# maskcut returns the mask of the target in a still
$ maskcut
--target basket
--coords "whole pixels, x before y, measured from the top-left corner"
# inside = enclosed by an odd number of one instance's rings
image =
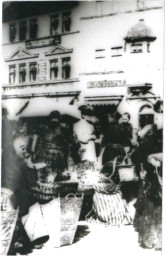
[[[69,194],[64,198],[60,198],[61,206],[61,231],[60,242],[60,246],[69,245],[71,245],[73,242],[75,235],[75,234],[77,227],[77,223],[79,219],[81,209],[83,200],[83,195],[82,193],[81,197],[77,197],[74,195]]]
[[[83,199],[83,194],[79,195],[71,194],[66,195],[68,196],[62,197],[58,197],[45,204],[41,204],[37,203],[30,208],[28,214],[22,218],[22,222],[27,233],[31,241],[35,242],[35,240],[41,237],[45,236],[49,236],[49,240],[44,244],[44,247],[52,248],[56,247],[60,247],[66,245],[72,245],[75,235],[82,205]]]
[[[111,225],[118,226],[122,225],[125,221],[126,224],[132,224],[132,220],[129,214],[129,212],[127,206],[126,201],[122,199],[122,196],[120,190],[120,186],[114,183],[111,179],[113,176],[116,170],[117,157],[116,157],[113,162],[113,170],[110,176],[109,177],[109,183],[102,182],[97,184],[97,186],[94,186],[95,192],[93,198],[93,209],[97,218],[101,221]]]
[[[107,194],[99,192],[96,189],[93,198],[93,209],[97,218],[101,221],[114,226],[118,226],[122,225],[125,220],[126,225],[127,224],[132,224],[132,221],[128,211],[126,203],[122,198],[120,192],[119,192],[112,194]]]
[[[60,194],[65,195],[69,193],[76,193],[78,189],[78,182],[57,182],[54,184],[42,183],[38,181],[39,182],[37,182],[31,186],[31,192],[33,196],[36,200],[49,201],[55,197],[59,196],[57,195]]]
[[[18,216],[19,209],[16,210],[6,211],[1,211],[1,227],[0,231],[1,239],[1,246],[0,255],[5,256],[7,255],[12,239],[16,223]]]

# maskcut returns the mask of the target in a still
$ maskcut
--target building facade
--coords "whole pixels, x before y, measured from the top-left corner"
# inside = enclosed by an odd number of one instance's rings
[[[29,99],[34,101],[46,99],[45,104],[49,104],[49,101],[56,103],[66,104],[92,104],[99,110],[110,109],[113,105],[117,105],[120,112],[130,112],[134,123],[134,127],[139,127],[139,111],[143,105],[147,105],[150,113],[156,100],[163,97],[163,20],[164,10],[162,1],[155,1],[136,0],[132,1],[117,1],[108,2],[104,1],[76,2],[63,2],[62,4],[58,2],[40,2],[40,9],[34,8],[36,2],[32,2],[30,6],[23,2],[18,2],[5,6],[3,12],[3,44],[2,48],[3,58],[3,91],[2,96],[4,105],[9,105],[12,111],[12,106],[20,106]]]

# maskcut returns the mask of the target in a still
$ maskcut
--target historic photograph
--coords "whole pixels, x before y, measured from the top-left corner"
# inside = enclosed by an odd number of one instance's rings
[[[1,103],[2,117],[1,170],[1,256],[16,255],[38,256],[43,255],[91,255],[100,256],[106,251],[109,255],[160,256],[162,252],[162,175],[163,153],[163,62],[164,34],[164,1],[155,0],[107,1],[13,1],[2,2],[2,98]]]

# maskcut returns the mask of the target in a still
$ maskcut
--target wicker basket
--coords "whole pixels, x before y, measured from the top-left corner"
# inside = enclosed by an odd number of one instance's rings
[[[15,210],[7,211],[1,211],[1,228],[0,232],[1,236],[1,246],[0,255],[5,256],[7,255],[12,239],[14,231],[18,216],[19,209]]]
[[[96,189],[93,198],[93,208],[97,218],[101,221],[114,226],[118,226],[122,225],[125,220],[126,224],[132,224],[132,221],[128,211],[126,203],[122,198],[120,192],[119,192],[112,194],[106,194],[99,191],[99,193]]]
[[[54,184],[50,184],[38,182],[37,182],[31,186],[31,192],[33,196],[36,200],[49,201],[55,197],[59,196],[57,195],[60,194],[65,195],[69,193],[76,193],[78,189],[78,183],[76,182],[57,182]]]
[[[49,235],[50,239],[48,241],[44,246],[47,247],[60,247],[66,245],[70,245],[73,243],[78,222],[82,205],[83,199],[83,194],[77,196],[73,194],[69,194],[65,197],[59,197],[50,202],[50,208],[46,210],[44,210],[44,204],[42,207],[42,213],[45,220],[45,224],[47,228]],[[51,222],[51,218],[52,214],[56,216]],[[55,209],[53,206],[53,201],[56,205]]]

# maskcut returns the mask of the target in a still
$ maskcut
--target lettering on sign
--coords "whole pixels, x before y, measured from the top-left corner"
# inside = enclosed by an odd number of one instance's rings
[[[87,84],[87,88],[97,88],[112,87],[125,86],[126,84],[126,80],[106,80],[102,81],[96,81],[88,82]]]
[[[31,49],[36,48],[49,46],[56,45],[61,43],[61,38],[58,34],[57,36],[42,38],[38,39],[28,40],[26,42],[26,47],[27,49]]]
[[[46,80],[47,68],[47,64],[45,60],[40,60],[38,64],[38,80],[41,81],[45,81]]]

